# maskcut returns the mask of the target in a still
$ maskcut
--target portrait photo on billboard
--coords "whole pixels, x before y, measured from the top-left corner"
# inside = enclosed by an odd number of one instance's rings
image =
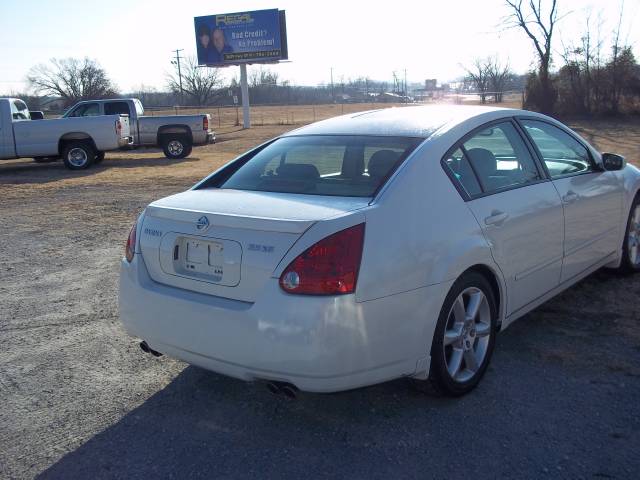
[[[197,56],[199,65],[232,65],[242,63],[254,63],[276,61],[287,58],[286,49],[286,32],[284,22],[284,12],[276,9],[194,17]]]

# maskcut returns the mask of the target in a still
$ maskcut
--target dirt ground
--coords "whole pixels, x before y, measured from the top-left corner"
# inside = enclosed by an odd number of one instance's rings
[[[160,197],[181,191],[241,152],[292,127],[288,125],[263,125],[247,131],[228,125],[218,129],[218,144],[193,149],[192,157],[177,161],[167,160],[157,150],[109,153],[102,164],[84,172],[69,172],[59,163],[37,164],[25,159],[0,164],[0,478],[261,478],[265,477],[442,478],[541,478],[637,478],[640,464],[640,277],[623,277],[602,270],[531,313],[500,335],[490,370],[478,389],[464,398],[453,400],[424,397],[411,391],[400,381],[335,395],[304,395],[295,402],[270,395],[264,387],[230,379],[163,357],[159,359],[144,355],[119,324],[117,308],[118,268],[129,227],[146,204]],[[585,121],[569,123],[601,149],[621,153],[637,165],[640,160],[640,122]]]

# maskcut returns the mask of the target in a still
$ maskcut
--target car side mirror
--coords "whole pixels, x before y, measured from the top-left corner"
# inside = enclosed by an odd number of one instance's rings
[[[615,171],[622,170],[626,164],[625,157],[614,153],[602,153],[602,163],[604,170],[609,171]]]
[[[42,111],[29,111],[31,120],[40,120],[44,119],[44,115]]]

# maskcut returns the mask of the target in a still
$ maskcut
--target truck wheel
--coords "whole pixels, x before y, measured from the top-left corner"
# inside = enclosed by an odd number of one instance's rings
[[[87,142],[77,141],[75,142],[70,142],[64,147],[62,156],[65,166],[69,169],[74,170],[87,169],[94,161],[96,153],[92,146]]]
[[[192,149],[191,142],[183,136],[176,136],[172,137],[168,137],[164,140],[163,144],[163,148],[164,154],[167,158],[172,159],[180,159],[184,158],[190,154]]]
[[[104,160],[105,156],[105,152],[99,152],[101,151],[97,152],[94,159],[94,163],[96,164],[100,163]]]

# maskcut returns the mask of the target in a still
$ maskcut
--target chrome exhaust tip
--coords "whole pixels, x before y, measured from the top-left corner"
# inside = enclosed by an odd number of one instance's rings
[[[159,357],[163,355],[163,354],[154,350],[150,348],[146,341],[141,341],[139,345],[143,352],[148,353],[156,357]]]
[[[284,382],[270,381],[266,383],[267,388],[273,395],[282,394],[290,399],[296,399],[298,394],[298,389],[292,384]]]

